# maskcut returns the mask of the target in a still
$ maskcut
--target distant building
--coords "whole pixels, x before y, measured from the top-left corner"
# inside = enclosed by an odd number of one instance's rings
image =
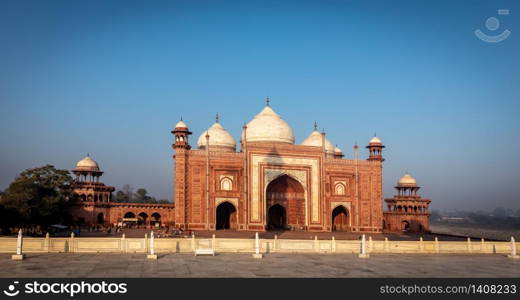
[[[121,223],[145,225],[173,225],[174,221],[174,208],[173,204],[135,203],[116,203],[112,202],[112,193],[116,188],[104,184],[99,180],[103,173],[100,169],[98,164],[89,155],[78,162],[72,171],[75,175],[74,192],[78,195],[80,202],[73,209],[73,215],[76,223],[89,226],[96,225],[112,225]]]
[[[425,199],[417,194],[420,188],[414,178],[408,174],[405,174],[398,182],[395,187],[397,194],[392,198],[384,199],[388,207],[388,211],[384,212],[385,229],[389,231],[402,232],[400,231],[423,232],[430,232],[429,221],[430,214],[429,209],[430,199]]]

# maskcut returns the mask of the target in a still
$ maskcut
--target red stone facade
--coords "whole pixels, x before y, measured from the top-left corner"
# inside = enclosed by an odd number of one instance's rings
[[[73,214],[77,223],[88,226],[97,225],[107,226],[114,225],[125,222],[130,224],[145,225],[153,225],[157,223],[164,226],[170,226],[174,225],[174,204],[168,204],[133,203],[96,202],[82,202],[73,208]]]
[[[384,229],[388,231],[397,232],[430,232],[429,221],[430,214],[429,209],[430,199],[421,198],[417,193],[420,188],[413,179],[411,183],[403,182],[402,181],[407,178],[412,178],[408,175],[404,176],[395,188],[397,193],[394,197],[385,199],[388,207],[388,211],[384,212]]]
[[[171,132],[175,135],[174,154],[175,218],[176,224],[186,229],[199,230],[214,230],[218,228],[231,228],[241,231],[262,231],[272,229],[283,229],[313,231],[319,232],[337,230],[367,232],[383,232],[382,190],[382,144],[369,146],[370,156],[368,160],[344,159],[339,155],[326,154],[323,148],[283,143],[255,142],[242,143],[240,152],[221,151],[217,148],[192,150],[189,141],[189,128],[177,128]],[[223,213],[222,205],[232,207],[230,215]],[[223,180],[231,181],[231,188],[223,189]],[[379,150],[373,150],[373,146]]]
[[[79,203],[72,208],[72,213],[74,220],[77,224],[90,226],[97,225],[105,226],[125,223],[143,225],[174,225],[174,204],[132,203],[117,203],[111,202],[112,198],[112,192],[116,189],[99,181],[102,174],[97,163],[88,156],[77,163],[76,167],[71,171],[76,175],[74,191],[79,196]]]

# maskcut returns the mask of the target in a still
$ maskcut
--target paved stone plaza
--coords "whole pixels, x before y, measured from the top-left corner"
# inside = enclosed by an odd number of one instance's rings
[[[257,261],[249,254],[220,254],[214,257],[195,257],[189,254],[160,254],[157,261],[147,260],[145,254],[29,254],[24,261],[12,261],[9,254],[0,254],[0,277],[166,277],[520,277],[520,261],[510,259],[503,255],[470,255],[374,254],[368,259],[360,259],[354,254],[270,254]]]

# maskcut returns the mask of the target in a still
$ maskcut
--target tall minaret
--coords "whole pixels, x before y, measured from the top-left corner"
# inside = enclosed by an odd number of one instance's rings
[[[190,132],[186,123],[182,119],[176,124],[175,129],[170,133],[174,134],[175,138],[175,143],[171,146],[176,150],[182,148],[188,150],[192,147],[189,144],[189,135],[193,134]]]
[[[176,137],[172,147],[175,151],[174,160],[174,179],[173,186],[175,187],[174,191],[173,200],[175,204],[175,221],[177,225],[184,229],[188,229],[187,210],[188,195],[187,190],[188,159],[190,147],[189,142],[189,137],[192,133],[188,130],[188,125],[181,119],[176,125],[174,130],[170,132]]]
[[[382,149],[386,147],[383,145],[381,140],[375,135],[374,136],[370,141],[369,144],[366,148],[369,149],[369,156],[368,160],[371,160],[384,161],[384,159],[382,156]]]

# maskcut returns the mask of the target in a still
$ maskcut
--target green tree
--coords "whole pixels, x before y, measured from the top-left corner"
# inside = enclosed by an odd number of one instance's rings
[[[133,190],[131,186],[132,185],[126,184],[122,186],[121,190],[126,196],[126,202],[133,202]]]
[[[155,197],[149,196],[147,189],[141,188],[137,189],[135,193],[132,193],[132,189],[130,185],[127,184],[122,186],[121,190],[118,190],[113,198],[113,202],[119,202],[142,203],[170,203],[166,200],[162,200],[158,201]],[[164,201],[166,202],[159,202]]]
[[[148,198],[146,189],[142,188],[139,189],[138,188],[134,195],[134,201],[138,203],[147,203]]]
[[[64,223],[71,218],[68,213],[69,206],[75,202],[76,198],[73,192],[73,179],[67,170],[60,170],[51,165],[35,168],[25,170],[12,182],[0,199],[0,203],[3,207],[4,214],[8,212],[10,218],[0,220],[2,227],[17,225],[41,225],[45,226],[55,223]]]
[[[124,203],[129,202],[128,195],[122,191],[120,190],[118,190],[115,194],[114,198],[113,196],[113,201],[115,202]]]
[[[143,188],[141,188],[137,190],[133,197],[133,202],[140,203],[157,203],[156,199],[153,197],[149,196],[147,190]]]

